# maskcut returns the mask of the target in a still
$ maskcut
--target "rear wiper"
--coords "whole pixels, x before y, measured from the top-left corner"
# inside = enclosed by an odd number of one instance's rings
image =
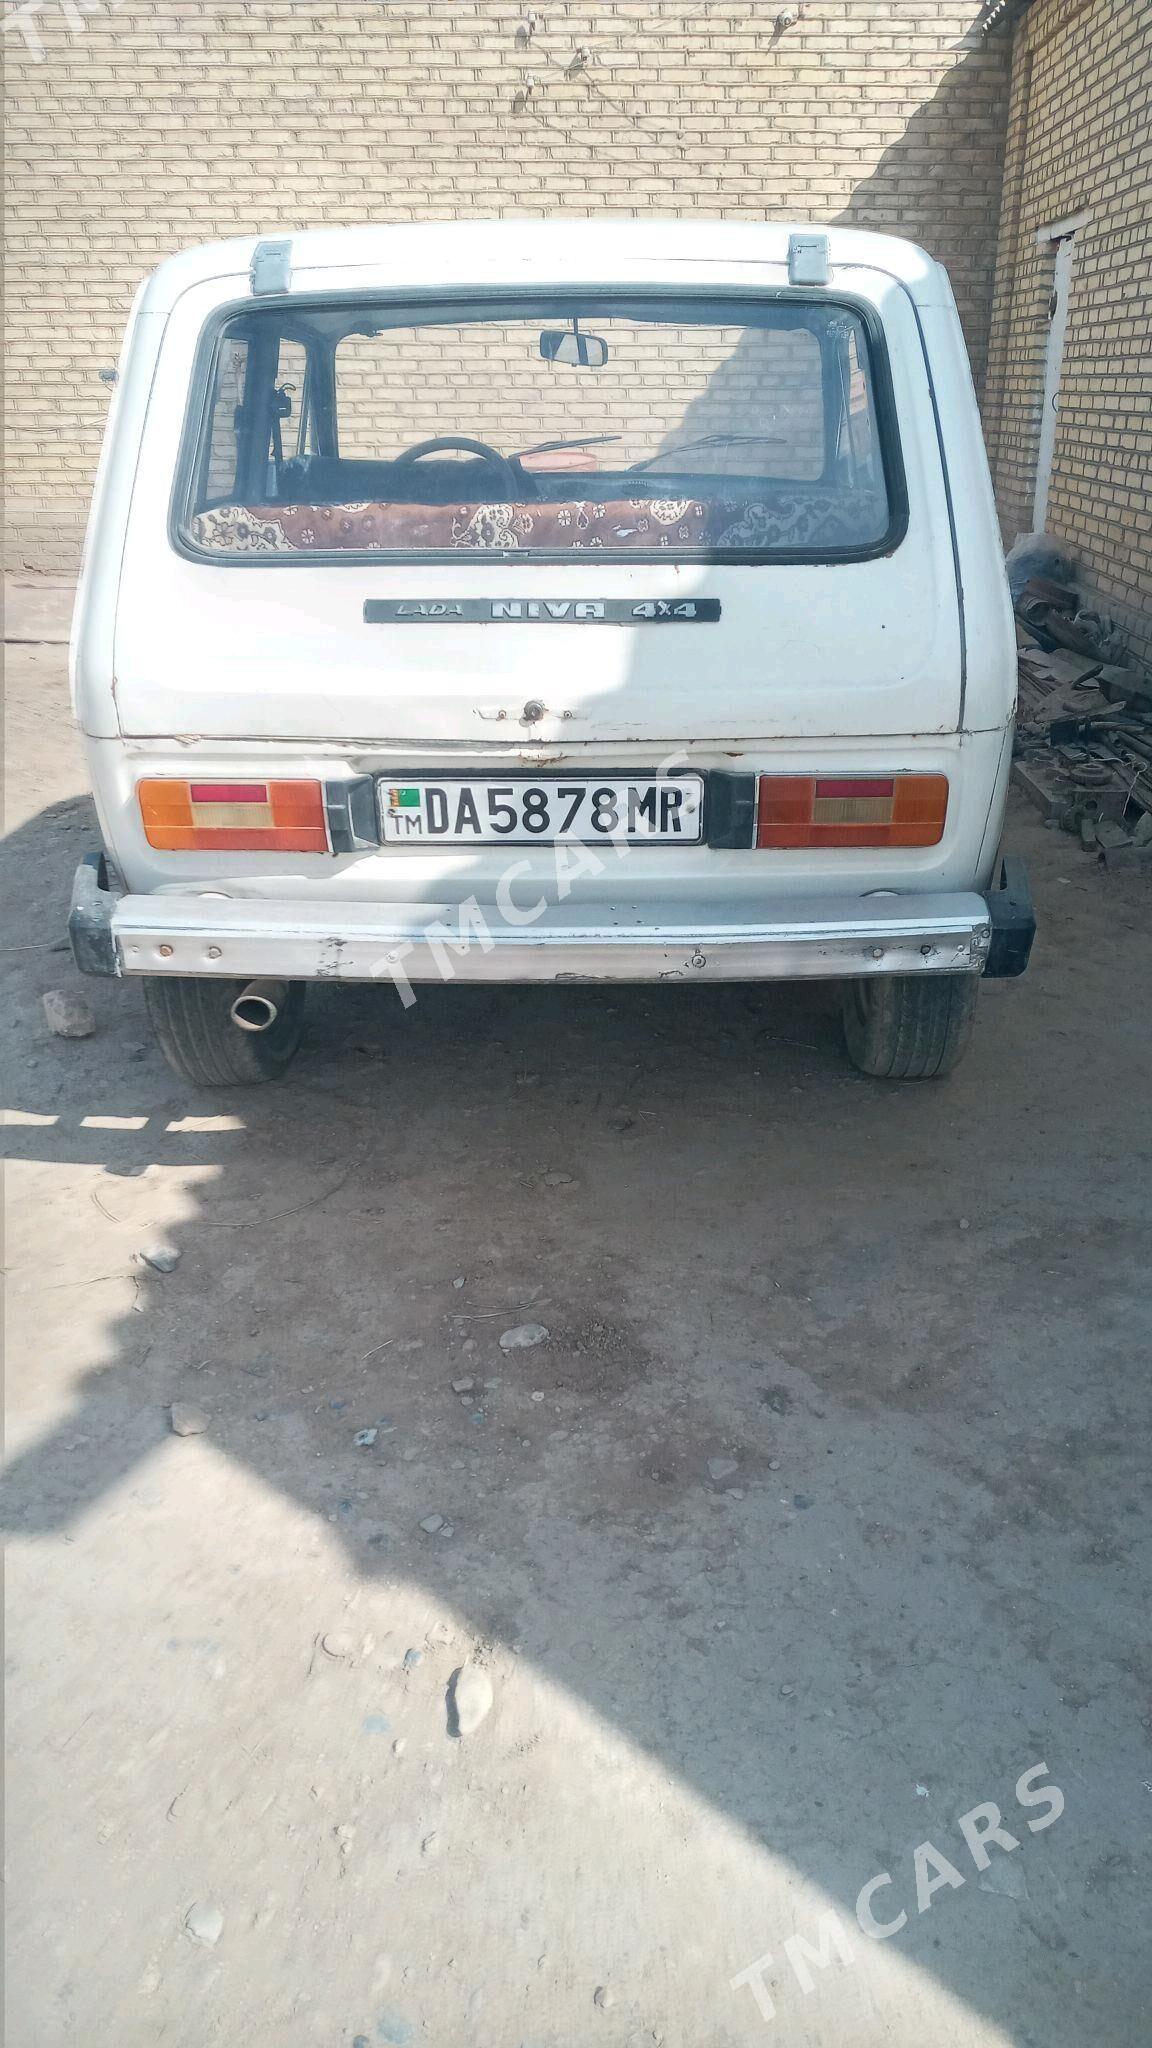
[[[573,439],[555,439],[517,452],[509,459],[516,460],[526,456],[618,441],[624,437],[619,434],[602,434],[600,435],[587,435]]]
[[[714,446],[733,446],[758,443],[781,445],[786,437],[778,435],[748,434],[725,434],[717,433],[695,438],[660,452],[656,455],[628,466],[631,472],[644,470],[669,457],[696,448]]]

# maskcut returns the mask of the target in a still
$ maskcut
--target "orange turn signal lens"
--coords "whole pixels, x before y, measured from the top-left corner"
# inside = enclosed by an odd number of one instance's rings
[[[948,780],[944,775],[896,774],[885,776],[761,776],[759,780],[756,845],[761,848],[875,847],[920,847],[938,844],[943,835],[948,803]]]
[[[318,781],[260,781],[196,782],[156,778],[140,781],[138,797],[146,840],[158,850],[224,850],[328,853],[329,845],[322,784]]]

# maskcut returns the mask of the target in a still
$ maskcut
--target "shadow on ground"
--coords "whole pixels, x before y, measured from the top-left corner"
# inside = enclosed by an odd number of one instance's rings
[[[859,1886],[888,1870],[902,1956],[1017,2043],[1136,2042],[1149,1989],[1136,1877],[1148,1860],[1135,1809],[1148,1797],[1147,1082],[1138,1019],[1150,993],[1144,906],[1080,864],[1079,852],[1022,822],[1046,906],[1045,942],[1025,984],[987,990],[971,1059],[951,1085],[885,1088],[846,1067],[830,990],[428,990],[409,1014],[378,990],[324,989],[313,1003],[307,1047],[288,1084],[217,1098],[182,1088],[149,1046],[137,991],[98,985],[99,1036],[65,1045],[38,1030],[38,992],[72,971],[35,948],[13,955],[15,1057],[8,1086],[16,1157],[81,1170],[81,1224],[42,1276],[45,1344],[67,1343],[70,1300],[111,1298],[100,1368],[81,1374],[75,1405],[18,1452],[9,1471],[3,1526],[24,1539],[74,1533],[167,1437],[169,1401],[195,1399],[212,1411],[211,1443],[337,1532],[356,1574],[418,1583],[466,1618],[477,1640],[519,1653],[832,1900],[850,1923]],[[5,845],[23,933],[39,933],[89,829],[84,802],[53,806]],[[1026,1897],[980,1895],[954,1819],[983,1799],[998,1801],[1024,1842]],[[1068,1801],[1058,1827],[1031,1838],[1012,1794],[1019,1773],[1042,1759]],[[182,1255],[166,1278],[133,1263],[172,1167],[188,1214],[164,1234]],[[910,1852],[927,1835],[972,1881],[917,1917]],[[717,1932],[717,2041],[743,2038],[756,2017]],[[537,1349],[501,1352],[499,1333],[531,1320],[551,1333]],[[783,2011],[791,1976],[770,1971]]]

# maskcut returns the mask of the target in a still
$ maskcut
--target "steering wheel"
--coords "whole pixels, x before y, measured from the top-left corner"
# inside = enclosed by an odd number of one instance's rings
[[[449,450],[462,450],[482,458],[499,477],[502,491],[508,501],[515,501],[519,490],[516,474],[509,459],[487,444],[465,436],[449,435],[428,439],[412,446],[395,459],[397,466],[405,466],[433,454]]]

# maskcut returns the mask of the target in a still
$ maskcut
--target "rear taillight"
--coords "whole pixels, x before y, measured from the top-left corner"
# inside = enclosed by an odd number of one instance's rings
[[[209,850],[327,852],[329,848],[322,783],[315,781],[248,781],[204,782],[156,778],[143,780],[138,784],[138,799],[147,843],[160,850]]]
[[[898,774],[887,776],[761,776],[759,780],[756,843],[760,848],[877,847],[919,847],[937,844],[943,835],[948,799],[948,780],[942,775]]]

